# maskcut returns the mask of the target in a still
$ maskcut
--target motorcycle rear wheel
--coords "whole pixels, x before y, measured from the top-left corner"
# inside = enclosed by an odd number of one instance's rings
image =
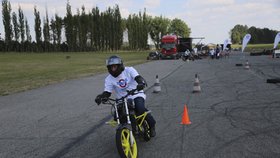
[[[150,132],[150,128],[148,123],[145,119],[142,125],[142,129],[144,129],[143,134],[143,136],[145,141],[149,141],[151,138]]]

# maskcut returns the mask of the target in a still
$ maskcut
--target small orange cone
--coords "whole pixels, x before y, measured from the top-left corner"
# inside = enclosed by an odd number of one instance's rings
[[[185,104],[184,108],[183,117],[182,115],[182,120],[181,124],[187,125],[191,124],[188,114],[187,106]]]

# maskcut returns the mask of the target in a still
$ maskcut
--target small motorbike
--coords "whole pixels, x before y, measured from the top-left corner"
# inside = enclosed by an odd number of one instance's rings
[[[134,95],[138,93],[139,92],[135,93],[137,89],[133,89],[135,90],[127,91],[127,95],[123,96],[122,98],[116,99],[109,98],[105,101],[102,101],[103,104],[107,104],[112,106],[112,114],[114,118],[110,121],[105,123],[115,127],[116,127],[116,144],[118,152],[121,158],[137,158],[137,145],[135,137],[142,137],[145,141],[149,141],[151,139],[150,132],[150,128],[148,123],[145,119],[148,113],[151,113],[151,111],[147,111],[142,114],[138,116],[135,113],[135,108],[133,100],[126,98],[130,95]]]
[[[183,61],[190,60],[192,60],[193,62],[194,58],[191,53],[187,54],[189,53],[184,53],[181,57]]]

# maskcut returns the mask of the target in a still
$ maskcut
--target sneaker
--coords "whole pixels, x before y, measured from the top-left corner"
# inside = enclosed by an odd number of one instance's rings
[[[155,137],[156,135],[155,127],[151,127],[153,128],[150,128],[150,135],[151,137]]]

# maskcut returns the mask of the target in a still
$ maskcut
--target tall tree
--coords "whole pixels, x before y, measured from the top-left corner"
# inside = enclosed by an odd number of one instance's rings
[[[235,31],[230,34],[231,42],[237,44],[235,43],[240,43],[241,42],[240,38],[241,40],[241,34],[239,32]]]
[[[134,29],[135,29],[133,25],[133,21],[134,17],[133,15],[129,15],[126,21],[126,25],[128,33],[128,37],[129,47],[131,49],[135,49],[134,38],[136,38],[136,36],[134,36]]]
[[[175,33],[180,36],[183,37],[189,37],[191,32],[191,30],[185,22],[180,19],[176,18],[172,20],[170,26],[168,30],[171,33]]]
[[[48,12],[46,8],[46,17],[44,19],[43,25],[43,29],[44,45],[44,51],[50,51],[50,25],[48,16]]]
[[[92,9],[92,20],[89,20],[92,22],[91,33],[91,38],[93,42],[92,41],[94,48],[94,50],[100,50],[100,35],[101,31],[100,20],[100,13],[98,7],[96,7]]]
[[[105,17],[104,21],[105,19],[104,23],[105,21],[105,46],[106,50],[111,50],[112,48],[112,43],[113,33],[110,31],[112,31],[114,26],[113,27],[112,16],[113,11],[112,10],[110,6],[106,11],[105,14],[104,19]]]
[[[248,34],[249,32],[251,34],[251,38],[250,43],[255,44],[262,44],[273,43],[275,37],[278,32],[279,31],[271,30],[267,29],[269,28],[262,28],[264,29],[253,27],[255,26],[253,26],[248,29]]]
[[[48,12],[46,8],[46,16],[44,20],[43,30],[44,42],[49,43],[50,41],[50,25],[49,27],[50,24],[49,23]]]
[[[57,41],[57,34],[56,25],[56,21],[52,18],[50,23],[51,37],[53,44],[54,45],[56,45]]]
[[[142,37],[143,35],[143,40],[142,47],[145,48],[147,47],[148,43],[148,35],[150,31],[150,24],[151,26],[150,21],[150,19],[146,13],[146,9],[144,9],[143,18],[143,30],[142,30],[143,32]]]
[[[139,14],[137,14],[129,15],[128,19],[126,21],[126,25],[128,32],[128,37],[129,45],[130,49],[146,49],[147,43],[148,31],[149,33],[150,26],[147,22],[145,11],[143,15],[140,11]]]
[[[120,13],[119,6],[117,5],[115,6],[114,15],[115,31],[112,31],[115,33],[114,40],[114,48],[115,50],[119,50],[120,49],[123,42],[123,33],[124,29],[122,25],[122,18]]]
[[[105,22],[104,24],[105,19],[104,21],[105,17],[104,19],[105,16],[103,12],[101,12],[100,15],[100,35],[99,33],[100,37],[100,50],[104,50],[105,46],[105,30],[106,32],[105,27]]]
[[[11,6],[10,2],[7,1],[9,0],[2,0],[2,18],[4,27],[5,35],[5,40],[6,44],[8,44],[9,45],[12,39],[13,35],[11,21]]]
[[[16,13],[14,12],[13,11],[12,17],[13,25],[14,35],[15,41],[19,42],[17,41],[19,41],[19,37],[20,35],[19,34],[20,30],[19,29],[19,25]]]
[[[80,37],[79,35],[80,39],[80,48],[83,50],[81,51],[85,51],[85,50],[87,46],[87,41],[89,22],[88,17],[85,12],[85,8],[83,4],[82,8],[81,13],[79,20],[79,27],[80,35],[79,33]]]
[[[61,17],[59,17],[56,13],[55,15],[55,27],[57,35],[56,34],[57,38],[57,42],[60,46],[61,42],[61,38],[62,30],[63,21]]]
[[[70,52],[71,51],[73,51],[74,43],[75,43],[74,38],[73,21],[74,21],[73,18],[72,14],[71,7],[69,0],[67,0],[66,11],[66,17],[64,19],[65,33],[66,39],[66,43],[68,44]]]
[[[21,43],[23,43],[25,39],[25,28],[24,19],[24,15],[22,10],[20,6],[19,5],[18,11],[19,23],[19,27],[21,39]]]
[[[247,33],[250,33],[251,34],[251,38],[249,43],[254,44],[256,44],[259,39],[258,38],[258,31],[256,27],[254,26],[249,28]]]
[[[242,42],[243,38],[247,32],[248,31],[248,27],[246,24],[245,26],[241,25],[237,24],[239,25],[235,25],[233,29],[231,29],[230,34],[232,43],[238,43],[240,44]]]
[[[267,28],[262,28],[264,29],[257,28],[254,26],[253,26],[249,28],[248,27],[247,25],[242,26],[244,25],[237,24],[239,25],[235,25],[233,29],[230,30],[230,35],[232,43],[236,43],[241,44],[244,36],[248,33],[251,34],[251,38],[250,43],[253,44],[262,44],[273,43],[275,37],[278,32],[279,31],[273,30],[271,30]]]
[[[77,9],[77,12],[75,16],[73,16],[73,43],[74,41],[73,46],[75,51],[80,51],[81,37],[81,33],[80,28],[81,30],[81,24],[79,18],[80,20],[80,11],[81,10]]]
[[[26,36],[27,40],[26,41],[30,43],[31,43],[32,39],[30,32],[30,26],[29,26],[27,18],[25,18],[25,26]]]
[[[94,33],[93,35],[94,31],[94,20],[92,11],[91,11],[88,16],[89,20],[89,24],[88,22],[89,26],[89,29],[88,27],[89,30],[88,31],[89,35],[88,39],[89,37],[90,43],[91,44],[89,44],[91,48],[91,51],[93,49],[94,45]]]
[[[31,44],[32,38],[30,33],[30,29],[27,18],[25,16],[25,26],[26,40],[24,43],[24,46],[22,50],[27,51],[33,51],[31,48]]]
[[[158,49],[160,48],[160,39],[161,39],[163,35],[167,34],[168,31],[168,27],[170,23],[170,20],[167,18],[165,18],[161,16],[159,17],[155,17],[152,19],[151,26],[150,36],[153,41],[157,50]]]
[[[41,43],[42,39],[41,23],[40,14],[39,10],[38,12],[35,5],[34,9],[35,23],[34,27],[35,33],[35,37],[38,47]]]

